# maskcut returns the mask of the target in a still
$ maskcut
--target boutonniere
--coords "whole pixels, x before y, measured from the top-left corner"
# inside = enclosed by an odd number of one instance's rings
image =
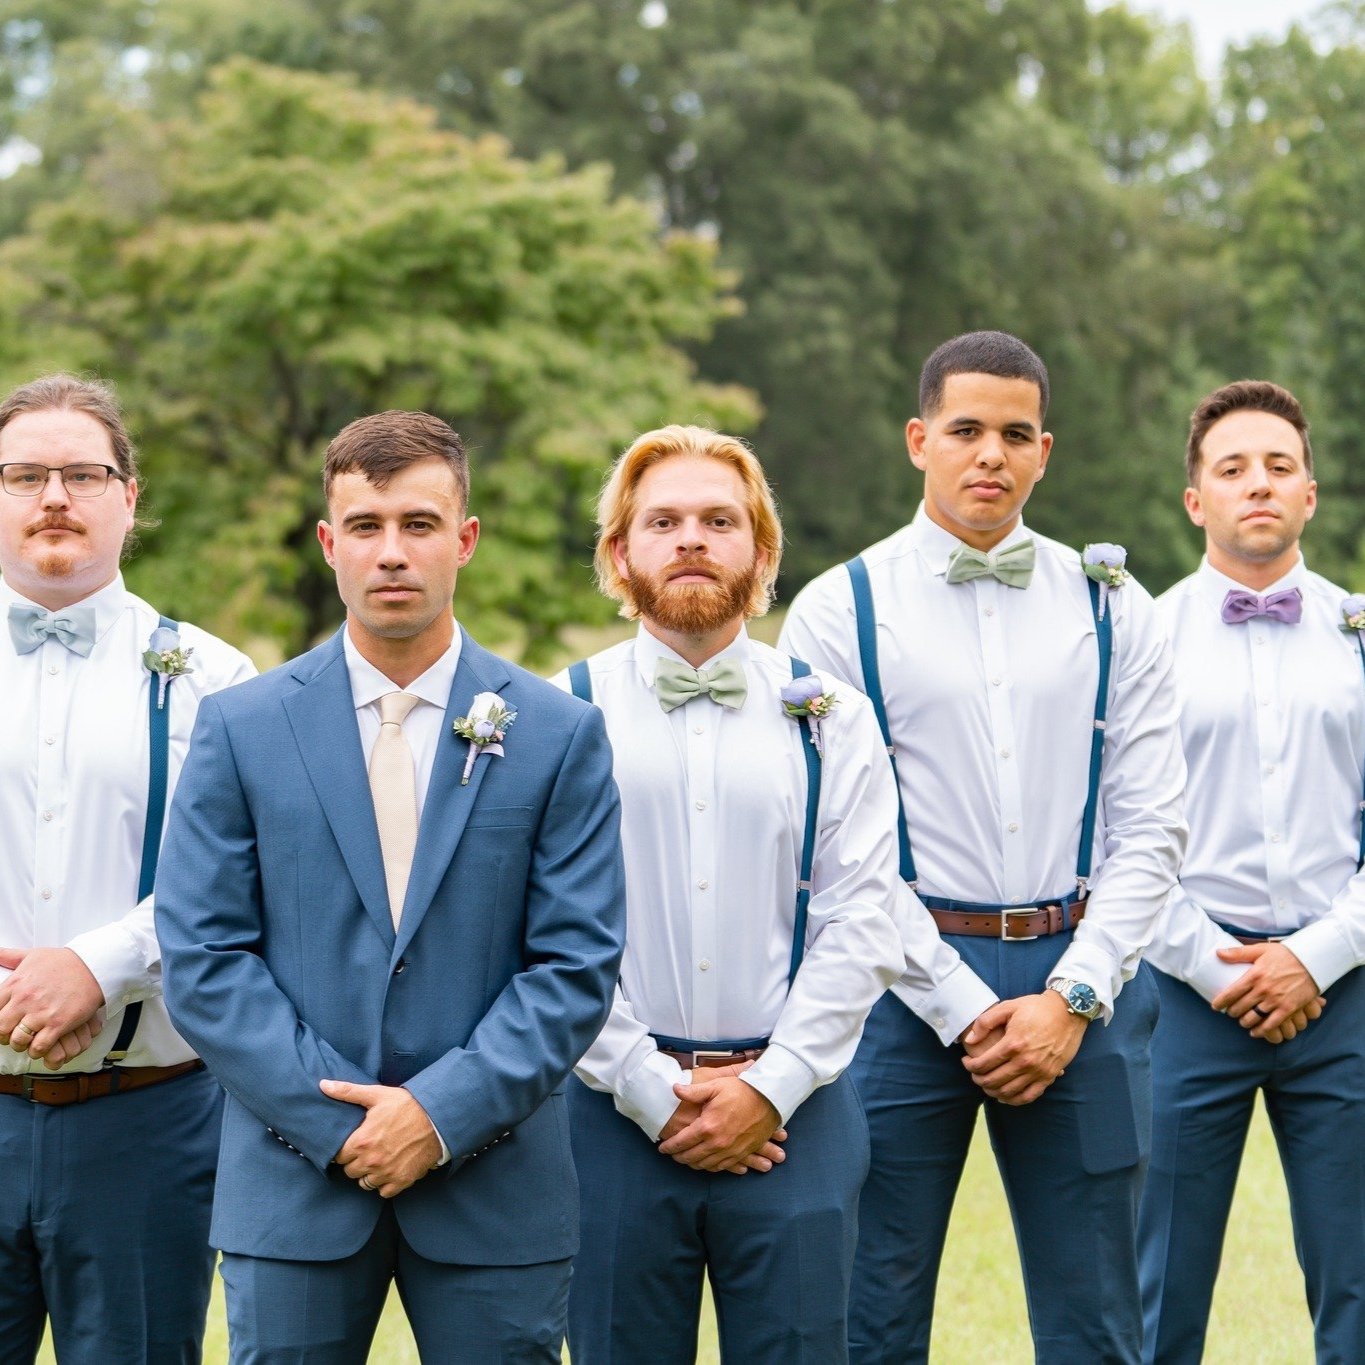
[[[502,745],[507,729],[514,723],[517,713],[507,708],[496,693],[482,692],[474,698],[468,715],[454,719],[453,733],[469,742],[469,749],[460,785],[468,785],[473,768],[479,754],[485,752],[493,755],[504,756]]]
[[[1130,576],[1126,570],[1126,550],[1121,546],[1110,543],[1097,543],[1085,546],[1082,555],[1082,564],[1085,575],[1099,584],[1100,589],[1098,615],[1102,621],[1105,613],[1109,591],[1120,588],[1127,582]]]
[[[797,720],[804,718],[810,722],[811,740],[817,751],[823,753],[820,722],[829,715],[839,700],[835,692],[824,692],[822,682],[813,675],[806,675],[791,680],[780,689],[780,699],[785,713],[790,717]]]
[[[150,636],[147,649],[142,656],[143,664],[157,677],[158,693],[157,706],[159,710],[164,707],[167,688],[170,680],[195,671],[188,662],[194,652],[194,648],[182,649],[178,632],[163,626],[158,626]]]
[[[1365,595],[1353,594],[1344,599],[1341,605],[1343,619],[1340,628],[1344,633],[1360,636],[1365,630]]]

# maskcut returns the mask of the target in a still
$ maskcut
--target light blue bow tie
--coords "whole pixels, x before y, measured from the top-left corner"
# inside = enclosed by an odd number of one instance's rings
[[[90,606],[77,606],[66,608],[54,613],[40,607],[13,602],[9,607],[8,621],[11,638],[18,654],[25,654],[35,650],[49,637],[55,638],[71,651],[83,657],[90,656],[96,637],[96,610]]]

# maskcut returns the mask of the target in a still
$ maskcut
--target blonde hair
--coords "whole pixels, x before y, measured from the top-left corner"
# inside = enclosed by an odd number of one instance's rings
[[[637,508],[638,485],[646,472],[656,464],[678,455],[715,459],[733,468],[743,485],[745,505],[753,526],[756,549],[767,557],[744,611],[746,619],[763,615],[772,602],[782,551],[782,531],[775,501],[756,456],[742,440],[701,427],[674,424],[640,435],[613,465],[598,501],[596,518],[598,530],[594,561],[597,584],[604,595],[621,603],[620,614],[628,619],[638,619],[639,607],[612,559],[612,545],[625,539]]]

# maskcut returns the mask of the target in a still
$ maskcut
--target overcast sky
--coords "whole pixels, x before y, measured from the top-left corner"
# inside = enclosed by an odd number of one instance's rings
[[[1194,30],[1201,57],[1201,66],[1207,76],[1216,76],[1224,47],[1231,41],[1241,41],[1259,35],[1282,36],[1295,20],[1304,20],[1321,6],[1322,0],[1130,0],[1131,8],[1152,12],[1169,19],[1189,21]]]

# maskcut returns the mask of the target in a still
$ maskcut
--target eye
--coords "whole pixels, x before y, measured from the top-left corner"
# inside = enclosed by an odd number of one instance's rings
[[[64,482],[79,487],[84,487],[96,482],[99,476],[91,470],[79,467],[67,469],[64,475]]]

